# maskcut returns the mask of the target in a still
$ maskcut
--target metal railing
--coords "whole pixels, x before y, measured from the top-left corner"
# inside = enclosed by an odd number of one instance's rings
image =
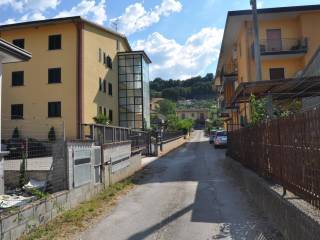
[[[308,47],[308,45],[307,38],[296,39],[294,38],[283,38],[279,39],[261,39],[260,42],[260,48],[261,54],[267,53],[280,52],[284,51],[285,52],[296,52],[307,51]]]
[[[168,142],[173,141],[176,139],[181,137],[185,135],[183,132],[184,131],[167,131],[163,132],[161,136],[161,140],[164,142]]]
[[[228,154],[234,159],[240,162],[245,166],[253,170],[263,177],[273,180],[303,199],[320,208],[320,144],[320,109],[317,109],[283,118],[264,122],[249,128],[239,128],[239,126],[230,126],[228,133]]]
[[[93,140],[96,145],[100,146],[107,143],[116,143],[126,141],[131,141],[132,152],[142,151],[149,148],[148,147],[150,140],[150,135],[148,132],[131,129],[127,128],[108,125],[98,124],[81,124],[81,139],[86,140]]]

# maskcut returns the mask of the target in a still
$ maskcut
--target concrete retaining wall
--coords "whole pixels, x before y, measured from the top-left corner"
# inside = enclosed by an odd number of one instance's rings
[[[139,153],[139,155],[132,156],[129,160],[130,161],[130,165],[129,166],[118,171],[113,173],[111,173],[110,169],[110,165],[106,165],[104,169],[105,170],[104,173],[105,185],[108,186],[112,184],[114,184],[123,180],[131,176],[142,168],[142,166],[141,161],[142,157]]]
[[[182,145],[186,142],[185,137],[181,137],[179,138],[178,138],[172,141],[164,142],[163,141],[162,147],[162,151],[160,151],[160,146],[158,146],[158,153],[159,155],[163,155],[178,147]]]
[[[227,172],[229,172],[237,181],[241,181],[250,197],[261,210],[265,213],[287,240],[314,240],[319,239],[320,233],[320,211],[312,206],[308,203],[289,192],[285,197],[282,197],[282,187],[268,183],[253,172],[245,168],[240,164],[234,160],[227,158],[224,163]]]

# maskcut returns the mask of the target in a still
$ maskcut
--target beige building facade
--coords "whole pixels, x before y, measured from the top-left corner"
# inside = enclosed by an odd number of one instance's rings
[[[64,131],[66,137],[70,139],[79,138],[80,134],[80,125],[84,123],[93,123],[93,118],[99,114],[103,114],[108,117],[112,125],[119,125],[118,66],[118,53],[132,53],[131,48],[125,36],[79,17],[69,17],[67,18],[54,19],[13,24],[0,26],[0,37],[12,43],[33,53],[33,58],[29,62],[5,64],[4,69],[4,78],[9,80],[3,85],[3,126],[9,136],[14,127],[18,127],[21,133],[33,137],[41,137],[45,138],[50,127],[53,126],[58,130]],[[41,134],[36,129],[36,122],[42,123]]]
[[[209,110],[207,109],[178,109],[180,110],[176,110],[177,116],[181,119],[191,119],[195,121],[203,121],[203,122],[208,119],[209,114]]]

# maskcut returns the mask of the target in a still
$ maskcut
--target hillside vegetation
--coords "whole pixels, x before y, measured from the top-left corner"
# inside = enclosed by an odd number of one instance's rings
[[[191,78],[186,80],[164,80],[160,78],[156,78],[156,79],[150,82],[151,98],[160,97],[172,100],[174,101],[188,99],[211,99],[215,97],[215,93],[212,89],[212,82],[214,77],[212,73],[210,73],[203,77],[200,76]]]

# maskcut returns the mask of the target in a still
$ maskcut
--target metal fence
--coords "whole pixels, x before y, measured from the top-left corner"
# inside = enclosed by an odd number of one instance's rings
[[[261,176],[272,180],[278,183],[298,196],[309,202],[320,209],[320,109],[310,111],[301,113],[285,118],[268,121],[249,128],[242,128],[228,132],[228,153],[231,157],[240,162],[245,166],[255,171]]]
[[[167,142],[173,141],[185,135],[183,131],[164,131],[162,134],[161,139],[162,141]]]
[[[81,124],[81,139],[88,140],[93,140],[96,145],[100,146],[106,143],[117,143],[127,141],[131,141],[132,153],[144,151],[147,155],[149,149],[150,141],[150,133],[145,131],[136,130],[122,127],[118,127],[109,125],[95,124]]]
[[[2,116],[1,121],[2,125],[1,138],[1,150],[9,152],[4,158],[3,166],[4,172],[4,177],[5,193],[11,195],[16,195],[20,197],[29,197],[34,199],[34,196],[30,190],[31,189],[41,190],[43,192],[54,192],[66,189],[65,176],[66,169],[64,133],[64,126],[63,121],[55,119],[31,119],[25,118],[21,119],[17,119],[10,117]],[[3,200],[0,206],[1,210],[3,207]]]

